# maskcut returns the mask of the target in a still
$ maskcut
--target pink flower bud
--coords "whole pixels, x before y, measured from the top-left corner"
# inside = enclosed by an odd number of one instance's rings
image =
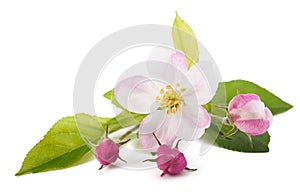
[[[159,169],[163,171],[163,174],[161,175],[168,174],[173,175],[178,174],[183,171],[186,167],[187,166],[187,162],[185,158],[183,153],[182,153],[177,149],[176,148],[172,149],[166,145],[162,145],[158,148],[157,153],[158,157],[157,158],[157,165]]]
[[[232,99],[229,104],[228,109],[231,119],[239,130],[248,134],[251,136],[254,136],[259,135],[265,133],[271,124],[272,122],[272,114],[271,112],[264,104],[260,99],[258,95],[254,94],[239,94]]]
[[[103,165],[108,165],[115,162],[119,156],[119,148],[116,143],[109,139],[104,139],[104,140],[100,142],[100,144],[96,147],[95,156],[98,161]]]

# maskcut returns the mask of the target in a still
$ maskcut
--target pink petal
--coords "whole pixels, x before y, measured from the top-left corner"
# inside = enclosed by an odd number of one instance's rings
[[[186,167],[187,163],[185,158],[183,154],[177,149],[172,149],[168,146],[167,145],[163,145],[159,147],[157,151],[158,158],[157,159],[157,164],[159,169],[164,171],[165,174],[177,174],[179,173]]]
[[[154,126],[155,131],[152,133],[148,133],[144,134],[143,133],[143,128],[145,125],[145,123],[141,123],[142,127],[139,128],[142,130],[141,133],[139,130],[139,140],[141,145],[143,149],[150,151],[156,151],[159,146],[156,140],[153,135],[153,134],[154,133],[158,139],[161,143],[161,144],[165,144],[169,146],[171,146],[174,141],[176,138],[175,132],[176,133],[179,127],[180,117],[180,115],[178,119],[177,115],[179,113],[174,114],[168,114],[163,122],[163,123],[156,121],[157,124],[153,123],[153,128]]]
[[[124,108],[132,112],[139,113],[145,113],[143,114],[149,113],[157,108],[153,107],[155,106],[155,97],[160,95],[159,90],[159,88],[156,83],[154,83],[151,79],[141,76],[133,76],[119,82],[116,86],[114,90],[114,93],[117,100]]]
[[[173,149],[166,145],[162,145],[158,148],[157,153],[158,157],[160,155],[173,155],[174,158],[177,154],[181,153],[176,149]]]
[[[266,132],[270,125],[270,121],[269,120],[261,119],[254,119],[250,120],[239,120],[235,121],[235,124],[239,130],[240,129],[243,133],[244,132],[252,136],[254,136],[262,134]]]
[[[158,159],[157,157],[157,162],[158,168],[164,171],[164,170],[168,169],[168,168],[172,162],[172,161],[180,152],[176,149],[171,149],[169,146],[165,145],[160,145],[157,151]]]
[[[258,95],[254,94],[240,94],[236,96],[229,102],[228,110],[229,108],[229,112],[230,111],[234,109],[238,109],[242,107],[248,103],[249,101],[256,100],[260,101],[260,99]]]
[[[114,142],[109,139],[105,139],[96,147],[95,156],[98,161],[103,165],[107,165],[112,163],[116,161],[119,155],[119,150],[118,146]]]
[[[199,104],[201,105],[205,104],[211,100],[213,96],[213,94],[209,83],[199,65],[194,65],[186,74],[186,76],[188,80],[188,84],[186,83],[181,82],[183,87],[185,87],[187,90],[182,94],[186,103],[189,104],[195,104],[195,101]],[[196,101],[195,98],[192,98],[196,96]]]
[[[265,119],[269,121],[270,123],[271,124],[273,120],[273,116],[271,111],[270,111],[266,106],[264,110],[265,112]]]
[[[165,169],[165,173],[168,174],[173,175],[178,174],[183,171],[186,167],[187,166],[187,162],[183,154],[184,153],[179,153],[170,165],[166,171]]]
[[[244,105],[239,108],[232,108],[231,112],[230,110],[229,112],[233,121],[240,120],[259,119],[265,119],[265,114],[264,110],[265,108],[264,103],[259,100],[250,100]]]
[[[201,137],[204,133],[206,128],[209,127],[211,120],[210,116],[207,112],[202,106],[198,107],[194,106],[184,106],[183,109],[182,116],[180,124],[180,128],[177,132],[176,135],[180,138],[184,140],[194,140]]]
[[[169,168],[169,167],[171,163],[174,158],[172,155],[163,154],[163,155],[158,156],[156,160],[157,161],[157,165],[160,170],[164,171]]]

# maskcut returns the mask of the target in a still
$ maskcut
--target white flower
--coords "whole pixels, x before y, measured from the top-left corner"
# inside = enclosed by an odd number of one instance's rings
[[[131,112],[148,114],[141,123],[139,129],[139,140],[142,147],[147,150],[154,151],[157,149],[158,145],[152,134],[154,133],[162,144],[171,145],[177,137],[184,140],[193,140],[202,136],[206,129],[210,124],[210,116],[207,112],[201,105],[206,104],[212,97],[211,89],[202,71],[195,65],[188,70],[188,65],[185,56],[180,52],[162,48],[155,48],[152,52],[148,66],[148,71],[151,77],[137,76],[132,76],[121,81],[116,85],[114,93],[118,102],[125,108]],[[160,62],[150,62],[155,60]]]

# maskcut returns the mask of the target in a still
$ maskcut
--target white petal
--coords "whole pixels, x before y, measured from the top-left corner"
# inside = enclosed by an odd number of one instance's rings
[[[157,108],[157,102],[155,102],[155,98],[160,95],[159,91],[159,87],[150,79],[142,76],[133,76],[119,82],[116,86],[114,90],[114,93],[117,100],[124,108],[132,112],[141,113],[149,113]]]
[[[172,49],[161,47],[154,47],[150,55],[149,60],[147,63],[148,67],[148,72],[151,78],[154,78],[162,81],[168,84],[175,84],[179,82],[183,78],[184,78],[188,68],[186,67],[188,66],[184,55],[180,52]]]
[[[177,132],[179,128],[180,116],[179,114],[179,119],[176,112],[176,114],[172,114],[166,115],[166,116],[165,120],[161,123],[161,122],[156,121],[159,128],[155,130],[155,131],[151,133],[143,134],[144,131],[139,132],[139,139],[140,143],[143,148],[144,149],[150,151],[156,151],[156,150],[159,146],[153,134],[154,133],[160,142],[161,144],[165,144],[169,146],[171,146],[174,141],[176,138],[176,132]]]
[[[211,100],[213,96],[212,90],[209,83],[206,78],[203,72],[199,66],[200,65],[194,65],[194,66],[190,68],[186,75],[189,83],[190,85],[185,84],[187,83],[182,82],[182,86],[186,86],[186,91],[182,94],[186,103],[194,105],[197,104],[201,104],[201,105],[205,104]]]
[[[156,110],[151,113],[143,119],[139,127],[139,133],[142,134],[151,134],[162,127],[166,119],[166,114],[165,110]]]
[[[211,121],[210,116],[204,108],[200,106],[201,107],[191,106],[184,106],[183,108],[181,121],[180,124],[180,128],[176,134],[178,137],[184,140],[193,140],[199,138],[204,134],[205,130],[210,124]]]

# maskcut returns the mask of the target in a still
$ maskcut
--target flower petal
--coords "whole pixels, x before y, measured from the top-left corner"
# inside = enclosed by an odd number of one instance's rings
[[[166,114],[164,110],[157,110],[155,111],[154,111],[145,117],[140,124],[139,129],[139,133],[142,134],[151,134],[153,138],[152,132],[153,134],[154,132],[162,127],[166,117]]]
[[[236,96],[229,102],[228,109],[230,111],[234,109],[238,109],[244,106],[245,105],[250,101],[255,100],[260,101],[260,99],[258,95],[254,94],[240,94]]]
[[[235,124],[239,130],[240,129],[243,133],[244,132],[252,136],[254,136],[262,134],[266,132],[270,125],[270,121],[269,120],[261,119],[253,119],[249,120],[239,120],[235,121]]]
[[[273,120],[273,116],[271,111],[270,111],[266,106],[264,110],[265,112],[265,119],[269,121],[270,123],[271,124]]]
[[[132,112],[139,113],[148,113],[156,109],[158,105],[155,105],[155,97],[160,95],[159,90],[159,88],[156,83],[154,83],[151,79],[141,76],[132,76],[121,81],[117,84],[114,90],[114,93],[117,100],[124,108]]]
[[[176,135],[175,135],[178,130],[179,126],[180,119],[180,115],[178,119],[178,113],[174,114],[172,114],[166,115],[166,117],[163,122],[164,123],[158,122],[156,121],[159,128],[157,129],[152,133],[148,133],[144,134],[143,131],[139,132],[139,140],[141,145],[143,149],[150,151],[156,151],[159,146],[158,143],[153,135],[153,133],[154,133],[160,142],[161,144],[165,144],[169,146],[171,146],[175,139],[176,139]],[[140,124],[145,127],[145,122],[144,124]],[[141,127],[141,130],[143,130],[143,127]]]
[[[179,173],[185,169],[187,165],[187,162],[185,158],[183,153],[179,153],[175,158],[168,168],[169,169],[165,170],[165,173],[168,174],[174,175]]]
[[[159,155],[156,160],[157,161],[157,165],[159,169],[163,171],[167,170],[172,162],[172,160],[175,158],[171,155],[165,154],[161,155]]]
[[[159,79],[159,80],[163,81],[168,84],[172,84],[174,85],[179,82],[183,78],[185,78],[185,74],[188,70],[188,65],[185,58],[184,54],[178,51],[171,49],[163,47],[155,47],[151,52],[148,63],[147,64],[148,72],[151,78]]]
[[[195,104],[195,98],[194,98],[196,95],[196,101],[197,103],[202,105],[207,103],[208,102],[212,99],[213,95],[210,85],[199,65],[194,65],[186,74],[186,75],[189,85],[181,81],[182,85],[186,88],[186,91],[181,95],[185,98],[184,99],[187,104]]]
[[[154,60],[170,64],[182,71],[184,73],[188,71],[188,63],[187,63],[185,55],[181,52],[173,49],[162,47],[156,47],[154,48],[153,48],[150,55],[149,60]]]
[[[180,138],[184,140],[193,140],[199,138],[204,134],[205,130],[210,124],[211,120],[210,116],[207,112],[202,106],[198,107],[190,106],[184,106],[183,109],[182,116],[180,124],[180,128],[177,132],[176,135]]]
[[[240,120],[260,119],[265,119],[266,115],[265,112],[264,108],[265,109],[264,103],[259,100],[251,100],[249,101],[241,107],[236,109],[237,108],[232,108],[231,112],[230,110],[229,112],[233,121]]]
[[[158,148],[157,153],[158,157],[160,155],[173,155],[171,156],[176,157],[176,155],[180,153],[177,149],[172,149],[168,146],[166,145],[162,145]]]

